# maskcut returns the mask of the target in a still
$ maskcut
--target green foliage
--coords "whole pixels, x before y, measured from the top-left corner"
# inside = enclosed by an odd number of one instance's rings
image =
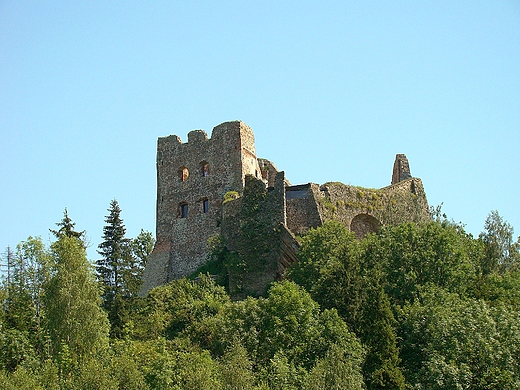
[[[365,244],[366,248],[363,261],[373,267],[380,268],[384,274],[385,290],[394,303],[402,305],[406,302],[411,302],[416,298],[420,287],[432,284],[463,294],[469,293],[477,281],[477,272],[475,264],[478,256],[472,237],[468,235],[458,226],[432,222],[419,225],[411,223],[394,226],[384,227],[377,236],[367,237]]]
[[[23,362],[35,358],[35,352],[32,345],[29,340],[28,332],[23,332],[17,329],[12,328],[2,329],[0,327],[0,368],[12,372]]]
[[[62,387],[76,390],[119,390],[118,382],[111,375],[110,369],[104,364],[105,362],[101,359],[87,358],[81,364],[76,366],[68,378],[64,379]]]
[[[237,341],[235,341],[227,348],[220,361],[220,367],[223,389],[239,389],[246,390],[254,388],[255,379],[255,375],[253,371],[253,364],[249,357],[246,349]]]
[[[337,211],[337,209],[336,205],[333,204],[329,197],[319,198],[319,202],[324,208],[326,210],[332,215]]]
[[[147,304],[145,309],[139,315],[136,333],[140,338],[154,338],[160,336],[172,339],[183,333],[193,332],[204,318],[214,315],[230,300],[223,287],[217,286],[208,275],[201,275],[197,282],[184,279],[176,280],[166,285],[157,287],[150,291],[146,299]]]
[[[229,191],[225,193],[223,199],[223,204],[225,204],[231,201],[239,198],[240,194],[236,191]]]
[[[179,340],[173,341],[168,341],[162,338],[158,338],[154,340],[117,343],[116,348],[118,355],[127,357],[127,364],[131,364],[132,372],[133,389],[209,389],[220,389],[221,387],[218,363],[211,356],[209,352],[195,348],[188,343]],[[123,371],[119,367],[116,371]],[[120,381],[120,389],[123,383]],[[117,375],[121,377],[121,372]]]
[[[513,269],[519,269],[520,265],[520,236],[517,244],[513,243],[513,235],[514,231],[512,226],[499,215],[497,210],[490,212],[485,222],[484,227],[485,231],[478,236],[484,245],[484,256],[482,264],[482,274],[486,275],[499,270],[502,272]]]
[[[42,324],[45,314],[43,309],[44,285],[51,275],[51,255],[39,237],[29,237],[28,239],[19,243],[15,253],[8,251],[7,257],[9,268],[8,278],[5,290],[4,314],[3,316],[7,334],[10,328],[14,331],[19,331],[19,335],[24,335],[35,354],[46,352],[46,336]],[[10,367],[11,371],[16,367]]]
[[[147,258],[153,247],[154,241],[150,232],[141,231],[137,238],[132,240],[125,237],[126,229],[120,216],[121,212],[118,202],[114,199],[110,202],[109,214],[105,220],[106,224],[103,229],[103,241],[99,246],[99,253],[103,257],[96,262],[96,268],[98,280],[103,286],[103,306],[107,312],[111,327],[111,337],[122,337],[127,319],[127,314],[131,299],[137,296],[140,288],[142,275]]]
[[[303,368],[295,366],[295,364],[291,363],[283,351],[278,351],[273,357],[265,366],[266,370],[262,373],[271,390],[296,390],[302,387],[307,375],[306,371]]]
[[[62,236],[52,246],[52,253],[54,260],[54,266],[53,277],[45,284],[46,327],[50,337],[52,355],[57,358],[65,345],[75,360],[80,360],[85,357],[91,356],[108,348],[108,325],[107,318],[100,306],[101,302],[100,292],[90,265],[87,260],[84,247],[79,239]]]
[[[289,277],[308,291],[313,292],[318,288],[319,281],[326,277],[332,270],[340,264],[338,258],[342,251],[348,250],[357,245],[354,234],[348,231],[346,227],[338,221],[326,221],[319,229],[312,229],[302,238],[301,243],[300,250],[298,254],[298,261],[288,272]]]
[[[230,349],[237,341],[245,348],[255,367],[260,373],[260,378],[271,387],[276,383],[284,383],[287,388],[294,386],[300,388],[308,372],[316,363],[318,359],[323,358],[333,344],[342,345],[345,356],[349,356],[352,366],[360,372],[361,358],[361,345],[335,311],[320,312],[319,307],[302,288],[291,282],[274,283],[270,289],[266,298],[255,299],[250,297],[242,301],[228,303],[214,319],[213,350],[218,353]]]
[[[32,331],[36,333],[39,329],[43,314],[42,309],[43,285],[49,279],[51,271],[51,266],[50,255],[40,237],[30,237],[25,241],[20,242],[17,246],[16,253],[12,254],[8,257],[9,267],[9,278],[7,288],[6,314],[5,318],[8,325],[22,331]]]
[[[363,378],[355,362],[345,353],[345,349],[335,344],[334,343],[323,358],[319,359],[317,363],[310,372],[303,386],[303,390],[319,390],[323,389],[350,390],[363,389]]]
[[[142,276],[147,260],[153,249],[155,242],[152,233],[141,229],[141,230],[137,237],[130,241],[131,260],[127,262],[127,266],[122,269],[122,276],[125,287],[125,296],[131,298],[136,297],[140,290],[142,282]]]
[[[85,237],[86,231],[78,232],[74,230],[75,224],[68,215],[68,211],[66,207],[64,211],[64,216],[62,220],[56,224],[59,228],[58,230],[48,229],[58,239],[63,236],[72,237],[79,239],[83,242],[84,246],[87,247],[87,243],[85,241]]]
[[[225,241],[221,235],[215,235],[208,240],[208,259],[206,263],[199,267],[189,276],[189,279],[194,279],[198,278],[200,274],[208,274],[215,278],[216,284],[226,287],[229,285],[228,270],[232,261],[233,254],[228,250]]]
[[[259,306],[262,314],[258,337],[260,342],[258,353],[259,360],[266,362],[279,351],[283,351],[289,360],[294,361],[307,367],[311,365],[313,357],[309,353],[310,341],[318,338],[318,327],[319,307],[305,291],[292,282],[275,283],[268,293],[268,298],[259,301]]]
[[[360,338],[367,351],[363,369],[366,384],[368,389],[381,387],[403,389],[405,384],[400,367],[399,352],[395,330],[396,324],[391,304],[402,305],[417,298],[421,286],[435,285],[462,293],[471,293],[475,287],[476,279],[475,263],[478,258],[472,238],[465,234],[457,225],[434,223],[416,225],[411,223],[383,228],[378,235],[370,235],[360,242],[354,239],[344,226],[337,222],[330,222],[317,229],[310,231],[302,240],[299,256],[300,260],[289,272],[289,276],[307,288],[318,302],[325,307],[335,308]]]
[[[14,372],[10,373],[4,371],[0,371],[0,388],[7,390],[60,390],[60,388],[66,388],[60,386],[60,380],[57,367],[51,360],[47,360],[39,364],[37,363],[29,365],[20,365]]]
[[[402,357],[408,382],[417,388],[440,389],[457,389],[461,388],[482,389],[505,389],[520,388],[520,376],[518,354],[520,320],[516,314],[503,309],[492,309],[484,302],[469,298],[462,299],[439,288],[431,288],[422,292],[419,300],[404,307],[400,315],[400,334],[403,339]]]
[[[85,247],[66,211],[56,233],[57,240],[48,250],[39,238],[28,238],[7,254],[10,272],[0,293],[0,389],[122,389],[133,390],[164,389],[422,389],[520,389],[520,273],[517,268],[520,242],[513,242],[513,228],[494,211],[486,220],[485,231],[476,239],[465,233],[462,225],[451,222],[438,210],[433,222],[420,225],[409,223],[385,228],[358,241],[342,223],[331,221],[302,237],[298,261],[285,276],[295,281],[274,282],[264,297],[232,301],[226,291],[207,274],[201,274],[194,280],[180,279],[152,290],[145,299],[137,299],[139,272],[154,244],[151,234],[143,231],[135,240],[124,241],[131,259],[118,271],[122,287],[114,297],[122,327],[108,345],[108,321],[101,307],[101,292],[85,254]],[[214,263],[205,270],[223,276],[231,269],[252,270],[264,261],[270,249],[262,243],[276,233],[262,218],[264,203],[270,203],[267,193],[258,185],[245,194],[241,228],[251,233],[249,249],[242,248],[241,256],[227,251],[225,243],[217,237],[210,243]],[[371,190],[358,196],[371,199]]]

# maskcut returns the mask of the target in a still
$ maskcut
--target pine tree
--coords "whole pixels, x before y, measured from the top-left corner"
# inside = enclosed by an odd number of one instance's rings
[[[133,263],[130,244],[131,240],[125,237],[126,229],[120,216],[121,212],[118,202],[115,199],[110,202],[109,214],[105,220],[106,224],[103,229],[103,241],[99,246],[98,253],[103,257],[96,262],[96,268],[98,279],[104,286],[103,299],[103,305],[108,314],[111,325],[111,334],[118,338],[121,334],[123,323],[124,299],[129,293],[124,276]]]
[[[84,239],[85,241],[85,231],[78,232],[74,230],[76,224],[69,218],[67,207],[64,210],[64,216],[62,220],[55,224],[60,228],[57,230],[49,229],[49,231],[55,235],[58,239],[62,236],[75,237],[81,240],[85,244]]]

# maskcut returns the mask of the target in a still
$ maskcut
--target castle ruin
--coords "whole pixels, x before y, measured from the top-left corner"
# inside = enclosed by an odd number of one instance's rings
[[[184,143],[175,135],[158,138],[157,150],[156,244],[144,271],[142,293],[173,280],[190,275],[208,261],[208,240],[218,235],[224,238],[229,251],[246,260],[241,262],[242,268],[229,271],[229,290],[236,295],[259,294],[271,282],[281,277],[286,267],[295,260],[298,247],[295,235],[301,235],[331,219],[338,219],[360,238],[371,232],[377,232],[382,225],[395,224],[407,221],[424,222],[430,219],[427,201],[421,180],[411,176],[407,157],[401,153],[396,156],[390,186],[379,189],[368,189],[335,182],[321,185],[310,183],[293,186],[270,160],[257,158],[253,130],[241,121],[221,123],[213,129],[210,139],[202,129],[188,132],[188,142]]]

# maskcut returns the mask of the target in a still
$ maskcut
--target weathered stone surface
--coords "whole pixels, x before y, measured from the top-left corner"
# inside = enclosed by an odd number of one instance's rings
[[[359,239],[369,232],[375,232],[383,225],[408,221],[423,222],[429,220],[429,210],[421,179],[411,177],[408,161],[404,154],[396,155],[390,186],[380,189],[369,189],[336,183],[315,184],[311,183],[293,186],[270,160],[257,159],[253,132],[243,121],[224,122],[214,128],[210,139],[202,129],[188,132],[188,143],[183,143],[177,135],[159,138],[157,148],[157,179],[156,244],[145,269],[142,291],[143,295],[152,288],[190,274],[207,261],[207,242],[210,237],[220,234],[226,239],[229,250],[241,257],[246,268],[230,270],[230,289],[238,295],[259,294],[272,281],[282,276],[285,269],[295,258],[297,244],[293,234],[300,235],[330,219],[341,220]],[[258,259],[253,259],[256,252]]]
[[[412,177],[411,174],[409,165],[407,157],[403,154],[397,154],[394,164],[391,185],[396,184],[404,180],[406,180]]]
[[[175,135],[158,139],[157,152],[157,179],[156,244],[143,276],[143,292],[174,279],[188,275],[206,262],[207,252],[207,242],[210,237],[220,233],[221,206],[224,194],[229,191],[243,191],[245,175],[260,176],[260,169],[256,155],[253,131],[244,123],[239,121],[222,123],[214,128],[210,140],[204,130],[195,130],[188,133],[188,142],[184,143]]]
[[[246,182],[242,198],[234,201],[228,207],[232,210],[223,214],[222,235],[227,243],[230,251],[236,252],[239,260],[236,265],[229,267],[229,290],[234,298],[242,298],[248,295],[259,295],[265,292],[268,285],[273,281],[281,278],[288,265],[295,261],[298,244],[294,236],[286,227],[286,208],[284,172],[276,172],[274,186],[267,189],[264,181],[246,175]]]

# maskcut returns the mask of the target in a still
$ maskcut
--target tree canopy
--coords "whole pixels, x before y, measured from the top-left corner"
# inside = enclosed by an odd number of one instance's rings
[[[30,237],[5,254],[10,270],[0,289],[0,389],[262,389],[520,389],[520,299],[519,242],[513,240],[513,229],[496,211],[489,214],[482,233],[475,239],[459,225],[437,216],[430,223],[387,226],[358,240],[342,223],[332,220],[300,237],[299,259],[281,280],[273,283],[264,296],[233,300],[222,283],[225,279],[201,273],[195,280],[179,279],[151,290],[146,297],[137,297],[142,268],[154,244],[150,233],[142,230],[136,238],[127,238],[119,206],[115,200],[110,205],[99,253],[104,257],[94,265],[86,259],[83,234],[73,234],[75,225],[66,214],[48,247],[39,237]],[[215,245],[222,256],[227,256],[221,245]]]

